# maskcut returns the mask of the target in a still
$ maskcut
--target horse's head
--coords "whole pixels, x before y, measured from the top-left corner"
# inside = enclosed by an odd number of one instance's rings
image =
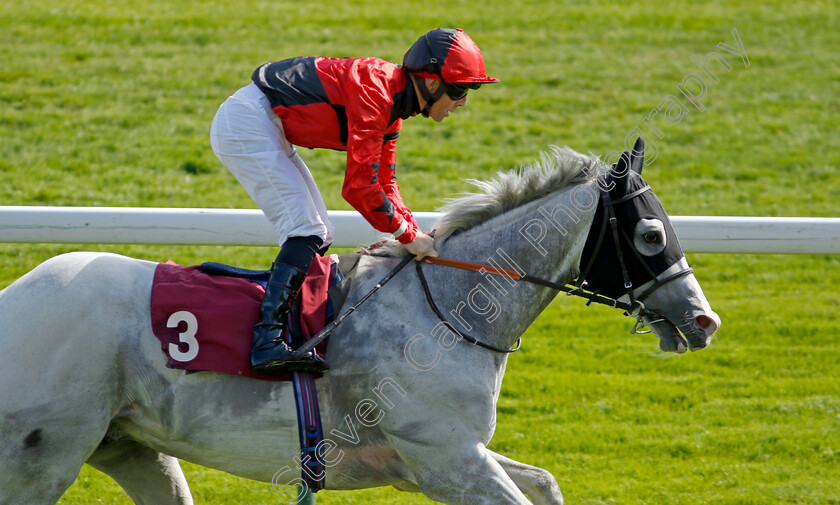
[[[638,138],[632,154],[627,151],[598,184],[601,188],[601,200],[582,254],[581,267],[581,278],[586,280],[588,288],[610,297],[634,304],[636,314],[641,308],[644,321],[660,339],[660,346],[663,351],[684,352],[687,346],[693,350],[706,347],[721,324],[719,316],[713,311],[687,262],[667,214],[656,196],[641,176],[644,153],[644,142]]]

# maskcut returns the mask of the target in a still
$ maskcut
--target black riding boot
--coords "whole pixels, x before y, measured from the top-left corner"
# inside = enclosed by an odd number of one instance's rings
[[[293,349],[283,341],[289,315],[297,295],[305,279],[314,256],[321,244],[321,240],[316,237],[292,237],[284,244],[279,255],[272,266],[271,273],[260,309],[261,322],[255,325],[250,359],[252,370],[259,373],[269,373],[283,371],[323,372],[329,367],[312,351],[302,358],[295,358]]]

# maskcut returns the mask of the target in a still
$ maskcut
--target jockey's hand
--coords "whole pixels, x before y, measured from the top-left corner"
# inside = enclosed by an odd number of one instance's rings
[[[427,256],[438,256],[438,255],[434,247],[434,238],[431,236],[419,230],[418,231],[413,241],[405,245],[405,247],[411,254],[415,255],[415,259],[419,261],[420,260]]]

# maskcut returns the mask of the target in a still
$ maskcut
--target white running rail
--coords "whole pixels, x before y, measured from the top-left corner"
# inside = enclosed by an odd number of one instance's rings
[[[206,209],[194,208],[79,207],[24,206],[0,206],[0,242],[23,243],[171,244],[206,245],[240,245],[263,246],[277,245],[277,239],[270,225],[259,210]],[[672,216],[671,220],[686,252],[729,253],[840,254],[840,218],[752,217]],[[330,211],[330,217],[336,228],[335,247],[353,247],[366,245],[389,236],[375,231],[356,211]],[[431,230],[439,213],[418,211],[415,215],[422,229]]]

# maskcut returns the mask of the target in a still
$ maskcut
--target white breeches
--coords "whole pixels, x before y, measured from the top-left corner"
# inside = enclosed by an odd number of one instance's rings
[[[240,89],[220,106],[211,126],[210,136],[212,149],[218,158],[238,180],[275,229],[281,246],[291,236],[317,236],[324,240],[324,246],[333,242],[334,228],[329,220],[325,203],[309,170],[294,148],[285,137],[280,120],[272,110],[266,97],[253,82]]]

